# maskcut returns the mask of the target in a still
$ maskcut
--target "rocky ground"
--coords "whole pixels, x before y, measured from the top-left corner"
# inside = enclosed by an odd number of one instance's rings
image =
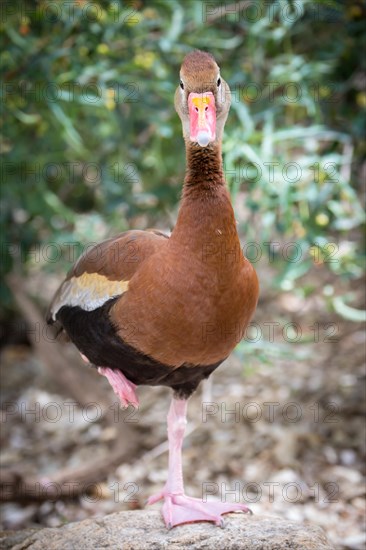
[[[158,511],[146,511],[140,510],[110,514],[103,518],[82,520],[56,528],[30,529],[0,533],[0,545],[3,550],[62,550],[89,550],[94,548],[129,550],[159,550],[163,548],[171,550],[201,550],[209,548],[222,548],[229,550],[332,550],[323,530],[316,526],[303,525],[296,522],[273,517],[246,515],[239,513],[226,515],[224,529],[206,522],[181,525],[171,530],[167,530]]]
[[[189,406],[189,421],[184,449],[184,468],[187,493],[193,496],[246,501],[256,516],[269,515],[321,526],[337,550],[360,550],[365,547],[364,522],[365,507],[364,424],[365,332],[362,324],[344,320],[328,307],[327,296],[336,278],[318,269],[306,275],[307,294],[291,291],[279,293],[263,289],[253,326],[235,352],[191,398]],[[22,479],[42,479],[43,485],[27,489],[40,494],[54,474],[67,469],[77,469],[109,456],[120,425],[103,417],[102,408],[96,403],[78,407],[49,380],[34,349],[21,342],[12,342],[2,349],[2,443],[1,468],[21,472]],[[132,456],[108,473],[102,481],[91,483],[74,492],[70,483],[71,498],[26,499],[4,502],[1,506],[2,528],[16,530],[42,526],[55,527],[66,523],[120,511],[144,508],[146,499],[161,487],[167,476],[166,416],[170,397],[168,389],[143,387],[138,390],[141,406],[139,411],[120,412],[113,394],[105,386],[113,415],[122,416],[137,446]],[[363,290],[358,286],[353,289],[356,303],[361,304]],[[104,380],[96,376],[96,384],[104,385]],[[33,285],[43,285],[38,279]]]

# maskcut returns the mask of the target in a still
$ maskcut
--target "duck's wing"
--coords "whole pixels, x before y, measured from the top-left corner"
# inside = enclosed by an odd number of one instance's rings
[[[57,314],[63,306],[77,306],[86,311],[91,311],[101,306],[111,299],[122,295],[127,291],[130,280],[145,260],[160,249],[167,242],[168,236],[156,230],[141,231],[137,230],[131,230],[102,242],[89,249],[78,259],[57,291],[50,305],[46,318],[48,323],[52,324],[56,322]]]

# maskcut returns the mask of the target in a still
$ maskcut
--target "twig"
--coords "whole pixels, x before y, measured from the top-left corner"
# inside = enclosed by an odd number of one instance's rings
[[[251,0],[243,0],[227,5],[223,4],[219,4],[213,7],[216,11],[210,15],[206,17],[204,23],[209,25],[215,21],[220,18],[225,17],[225,15],[230,15],[235,14],[246,8],[250,6],[254,2]],[[191,32],[196,26],[195,21],[190,21],[185,27],[185,32]],[[201,6],[204,7],[204,1]]]
[[[65,499],[73,499],[80,495],[95,491],[96,484],[106,479],[112,470],[118,467],[126,456],[126,446],[124,445],[123,450],[119,444],[115,450],[106,457],[101,459],[92,461],[76,469],[66,469],[53,476],[45,477],[26,477],[24,474],[17,470],[5,468],[0,469],[0,502],[34,502],[53,501]],[[137,447],[134,442],[133,447]]]

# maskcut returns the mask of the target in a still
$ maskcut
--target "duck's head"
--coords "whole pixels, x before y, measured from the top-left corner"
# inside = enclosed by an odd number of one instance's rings
[[[230,90],[228,85],[221,76],[219,67],[211,54],[196,50],[187,55],[182,64],[180,72],[180,83],[175,94],[175,108],[182,121],[184,139],[197,143],[202,147],[206,147],[210,143],[216,142],[221,140],[224,126],[231,103]]]

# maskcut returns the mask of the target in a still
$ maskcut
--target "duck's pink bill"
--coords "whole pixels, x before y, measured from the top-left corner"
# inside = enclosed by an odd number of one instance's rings
[[[190,93],[188,97],[188,102],[190,122],[190,140],[193,142],[197,142],[201,147],[205,147],[216,138],[216,117],[215,98],[212,92],[206,92],[201,94],[194,93]]]

